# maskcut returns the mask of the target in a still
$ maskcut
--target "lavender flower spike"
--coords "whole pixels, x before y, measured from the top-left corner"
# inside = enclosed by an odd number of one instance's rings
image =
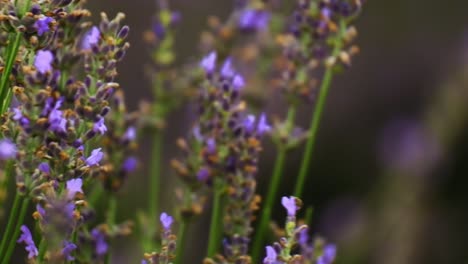
[[[54,59],[54,57],[51,51],[45,50],[39,50],[36,55],[34,63],[35,68],[41,73],[44,74],[52,70],[52,65],[51,65]]]
[[[173,221],[173,217],[164,212],[160,215],[160,220],[162,225],[165,230],[169,230],[174,220]]]
[[[91,166],[98,165],[100,161],[101,161],[104,156],[104,153],[102,152],[102,148],[97,148],[92,151],[90,156],[85,161],[88,166]]]
[[[82,186],[82,179],[78,178],[77,179],[73,179],[69,180],[66,182],[66,186],[68,193],[69,198],[73,198],[74,197],[76,193],[83,193]]]
[[[7,159],[11,159],[15,157],[17,152],[17,148],[16,146],[11,140],[7,139],[2,139],[4,140],[0,140],[0,159],[5,160]]]
[[[73,243],[68,241],[64,241],[63,245],[62,254],[65,258],[68,261],[72,261],[76,259],[72,256],[71,255],[72,251],[76,250],[77,248],[77,246]]]
[[[292,197],[282,197],[282,204],[285,208],[287,210],[288,216],[292,216],[293,218],[296,214],[296,210],[297,212],[298,208],[296,204],[296,198],[291,196]]]
[[[202,60],[200,63],[200,65],[206,72],[207,73],[212,73],[216,66],[217,53],[213,51],[214,52],[212,52],[204,58]]]
[[[22,224],[21,229],[22,233],[20,237],[17,241],[17,243],[25,243],[26,245],[25,249],[28,251],[28,258],[31,259],[37,256],[38,256],[38,250],[34,242],[30,231],[27,226],[23,225]]]

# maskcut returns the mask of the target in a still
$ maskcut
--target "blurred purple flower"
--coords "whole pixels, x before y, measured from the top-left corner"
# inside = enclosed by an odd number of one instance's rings
[[[17,148],[15,144],[9,139],[3,139],[1,140],[0,141],[0,159],[4,160],[9,159],[11,159],[15,157],[17,152]]]
[[[107,253],[108,249],[108,245],[106,241],[105,240],[105,236],[99,229],[95,228],[91,231],[91,236],[92,236],[95,243],[95,251],[98,256],[101,256]]]
[[[262,113],[259,120],[257,127],[257,132],[259,135],[263,135],[264,133],[268,133],[271,129],[271,127],[267,122],[266,118],[266,114],[264,113]]]
[[[233,84],[234,90],[237,91],[241,89],[245,86],[245,82],[243,77],[241,75],[237,74],[238,75],[235,75],[232,82]]]
[[[72,256],[71,255],[72,251],[76,250],[77,248],[77,246],[73,243],[68,241],[64,241],[63,244],[62,254],[65,258],[68,261],[72,261],[76,259]]]
[[[292,197],[288,197],[290,198],[284,196],[283,198],[282,196],[282,204],[287,211],[289,217],[290,216],[295,216],[298,209],[296,203],[296,198],[291,196]]]
[[[30,231],[27,226],[23,225],[22,225],[20,229],[22,233],[21,235],[17,241],[17,243],[25,243],[26,247],[25,248],[28,253],[28,258],[31,259],[37,256],[38,256],[38,250],[34,242]]]
[[[207,148],[208,153],[210,154],[214,154],[216,151],[216,142],[213,138],[209,138],[206,142]]]
[[[51,65],[54,59],[54,57],[51,51],[45,50],[39,50],[36,55],[34,63],[35,68],[41,73],[44,74],[52,70],[52,65]]]
[[[100,161],[101,161],[104,156],[104,153],[102,152],[102,148],[99,148],[92,150],[91,155],[86,159],[86,163],[89,167],[90,166],[98,165]]]
[[[173,217],[164,212],[160,214],[160,221],[162,225],[165,230],[169,230],[174,220]]]
[[[234,76],[235,72],[232,66],[232,60],[231,58],[227,58],[221,69],[221,76],[225,78],[230,78]]]
[[[212,73],[216,66],[217,53],[213,51],[205,57],[204,57],[200,63],[200,67],[201,67],[208,73]]]
[[[50,174],[50,167],[48,163],[47,162],[43,162],[38,165],[38,169],[43,173],[46,174]]]
[[[264,264],[277,264],[277,258],[278,256],[276,250],[271,246],[267,246],[266,249],[266,256],[263,261]]]
[[[128,127],[123,137],[124,137],[125,140],[131,141],[135,140],[137,136],[137,132],[135,127],[131,126],[129,127]]]
[[[123,163],[122,167],[125,172],[130,173],[136,170],[138,164],[138,160],[134,157],[128,157]]]
[[[90,50],[93,46],[97,45],[100,39],[100,34],[101,34],[99,30],[96,26],[93,26],[90,30],[86,32],[83,39],[81,44],[81,48],[84,50]]]
[[[43,36],[42,35],[50,30],[49,25],[53,20],[53,18],[45,16],[40,18],[34,23],[34,27],[35,27],[37,31],[39,36]]]
[[[83,183],[81,178],[77,178],[75,179],[71,179],[66,182],[66,186],[68,193],[69,198],[73,198],[74,197],[76,193],[83,193],[82,186]]]
[[[101,117],[98,121],[94,124],[93,129],[94,132],[99,132],[102,136],[107,131],[107,127],[106,127],[104,118]]]
[[[238,25],[241,29],[248,30],[263,30],[267,29],[269,21],[270,21],[270,15],[268,12],[260,10],[246,9],[240,15]]]
[[[197,174],[197,179],[200,181],[206,181],[208,178],[210,174],[209,170],[206,168],[204,167],[200,169]]]
[[[249,115],[244,119],[243,124],[244,128],[248,133],[252,133],[254,129],[255,119],[256,119],[254,115]]]
[[[336,254],[336,246],[332,244],[327,244],[323,250],[323,254],[317,258],[317,264],[331,264],[335,260]]]

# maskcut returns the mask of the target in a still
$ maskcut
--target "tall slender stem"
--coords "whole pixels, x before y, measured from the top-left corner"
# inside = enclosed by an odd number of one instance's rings
[[[161,159],[163,140],[163,134],[161,130],[157,130],[154,134],[153,138],[152,147],[151,161],[149,187],[149,193],[148,210],[150,222],[150,226],[156,226],[157,220],[157,216],[160,211],[159,207],[160,185],[160,177],[162,171],[161,164]],[[152,229],[147,235],[147,240],[144,246],[146,251],[154,250],[155,245],[154,240],[154,235],[155,229]]]
[[[42,263],[43,263],[46,251],[47,246],[47,242],[45,238],[43,237],[41,240],[39,245],[38,256],[37,260],[39,264]]]
[[[24,221],[25,216],[28,209],[29,201],[30,200],[26,198],[22,200],[21,204],[22,203],[19,216],[18,216],[13,236],[9,239],[9,243],[5,256],[2,261],[2,264],[7,264],[11,263],[10,260],[12,254],[17,243],[16,242],[18,238],[20,231],[20,229]]]
[[[14,162],[15,161],[11,160],[7,162],[5,172],[2,179],[1,178],[0,187],[0,192],[4,193],[3,198],[4,199],[0,200],[0,207],[4,209],[7,209],[5,208],[5,204],[7,201],[7,195],[8,187],[10,182],[10,178],[14,177],[13,176],[14,166]],[[0,253],[1,255],[1,250]]]
[[[319,127],[326,100],[334,73],[334,66],[328,66],[325,71],[321,84],[319,91],[319,96],[316,104],[314,110],[312,117],[311,124],[309,131],[305,149],[300,168],[299,174],[296,183],[294,192],[294,196],[300,198],[303,192],[304,186],[309,169]],[[341,51],[343,43],[343,36],[346,30],[346,22],[342,19],[340,22],[340,27],[338,36],[334,39],[334,48],[332,52],[332,56],[337,57]]]
[[[115,224],[116,220],[117,206],[117,197],[114,195],[116,194],[111,194],[109,198],[109,201],[107,215],[107,221],[108,227],[112,229]],[[106,264],[111,263],[111,250],[110,248],[105,258],[105,262]]]
[[[11,241],[11,235],[13,231],[13,225],[17,218],[18,211],[21,206],[22,201],[23,197],[17,192],[16,192],[14,200],[12,207],[10,211],[8,222],[5,230],[3,234],[2,239],[0,246],[0,258],[4,255],[5,249],[7,242],[7,241]]]
[[[177,264],[182,264],[183,262],[183,256],[185,243],[185,238],[188,225],[188,220],[185,220],[185,219],[181,221],[178,231],[177,236],[177,238],[176,258],[174,263]]]
[[[287,147],[281,142],[278,147],[278,152],[276,158],[272,176],[270,180],[270,184],[267,190],[266,200],[263,204],[262,209],[261,216],[257,226],[256,232],[253,243],[252,249],[252,258],[255,263],[259,263],[259,260],[261,252],[261,248],[263,244],[268,226],[271,216],[273,206],[277,195],[283,172],[286,158],[287,151]],[[287,131],[290,131],[294,122],[295,117],[296,113],[296,106],[293,104],[289,107],[286,121]]]
[[[12,37],[12,38],[7,49],[8,52],[4,69],[2,75],[0,79],[0,101],[1,99],[0,105],[1,115],[9,105],[9,103],[11,100],[11,89],[7,87],[8,85],[9,77],[11,73],[19,48],[21,40],[22,34],[21,32],[16,32]]]
[[[222,231],[221,233],[222,227],[221,229],[222,217],[223,213],[222,212],[222,202],[224,191],[224,185],[223,187],[219,179],[215,179],[214,189],[213,204],[210,226],[209,237],[209,241],[207,251],[207,257],[211,257],[215,255],[220,246]]]

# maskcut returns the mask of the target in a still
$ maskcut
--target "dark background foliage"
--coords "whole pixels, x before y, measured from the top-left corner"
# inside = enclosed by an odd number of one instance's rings
[[[467,105],[468,73],[468,2],[461,0],[442,1],[438,0],[376,0],[367,2],[357,26],[360,35],[357,41],[363,52],[355,58],[353,67],[334,80],[319,135],[304,203],[315,205],[313,231],[339,244],[339,263],[465,263],[468,259],[465,243],[468,218],[467,202],[468,146]],[[119,81],[126,91],[130,109],[136,109],[139,101],[150,96],[150,89],[143,72],[144,65],[149,62],[148,51],[142,40],[143,31],[149,29],[155,3],[151,0],[100,0],[88,2],[96,16],[101,9],[113,16],[117,11],[125,11],[131,30],[130,41],[132,46],[125,61],[121,64]],[[396,169],[388,163],[394,158],[409,159],[397,146],[405,136],[407,124],[427,124],[428,115],[437,113],[451,139],[439,144],[437,158],[422,161],[417,167],[429,168],[422,171],[413,168],[406,170]],[[232,6],[232,0],[171,0],[173,9],[180,10],[183,16],[177,38],[178,60],[196,57],[200,30],[205,28],[207,15],[227,16]],[[131,180],[121,199],[122,208],[119,219],[134,218],[137,209],[144,206],[146,170],[144,169]],[[186,106],[171,116],[169,126],[170,134],[165,140],[164,158],[168,160],[178,155],[174,143],[176,138],[186,135],[190,122],[190,107]],[[299,150],[290,154],[280,193],[284,195],[291,193],[301,154]],[[189,245],[191,263],[200,263],[206,238],[195,225]],[[262,160],[259,191],[264,194],[274,159],[272,146],[269,141]],[[454,105],[449,97],[446,107],[434,108],[450,88],[455,91],[454,98],[463,102],[455,110],[457,118],[445,118],[447,107]],[[427,154],[425,144],[410,136],[403,144],[417,153]],[[310,117],[312,105],[300,109],[301,124],[306,125]],[[147,147],[149,138],[142,142],[141,156],[145,164],[151,163]],[[122,253],[122,263],[136,262],[137,255],[126,255],[135,250],[127,248]],[[170,212],[173,192],[167,187],[163,208]],[[164,176],[166,186],[174,185],[172,170],[166,166]],[[271,101],[267,112],[284,116],[285,109],[272,107]],[[279,205],[275,217],[281,223],[285,215]],[[389,153],[382,155],[382,144],[390,145]],[[389,127],[397,127],[393,132],[385,133]]]

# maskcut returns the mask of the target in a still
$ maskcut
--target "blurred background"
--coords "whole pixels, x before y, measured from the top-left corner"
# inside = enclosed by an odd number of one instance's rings
[[[352,67],[334,79],[319,133],[304,202],[314,206],[313,232],[338,244],[339,250],[337,263],[386,263],[390,264],[421,263],[468,263],[468,251],[465,243],[468,231],[468,107],[468,2],[464,0],[441,1],[437,0],[375,0],[366,2],[363,13],[356,23],[360,35],[356,42],[362,51],[353,61]],[[120,11],[127,13],[126,23],[131,27],[131,48],[120,68],[119,81],[126,91],[129,108],[135,110],[141,100],[151,98],[150,85],[142,70],[149,61],[148,49],[142,40],[144,31],[151,28],[151,19],[156,7],[154,0],[89,0],[89,6],[95,15],[104,10],[111,17]],[[180,61],[200,56],[197,47],[201,30],[205,29],[207,15],[216,15],[225,20],[231,10],[233,0],[170,0],[172,9],[181,11],[183,17],[177,33],[177,52]],[[131,179],[120,200],[124,214],[119,215],[120,219],[134,218],[138,210],[144,208],[147,171],[144,165],[139,174]],[[179,154],[175,146],[175,140],[186,135],[191,122],[189,113],[192,109],[188,106],[180,109],[169,118],[169,134],[165,139],[164,164]],[[206,239],[201,219],[192,228],[187,248],[191,249],[186,263],[201,263]],[[291,193],[302,153],[300,149],[290,153],[280,195]],[[266,142],[267,146],[261,158],[259,193],[264,194],[274,159],[272,142]],[[137,249],[125,249],[119,259],[120,263],[130,263],[140,258]],[[164,187],[165,192],[162,209],[170,211],[173,196],[172,187]],[[300,113],[301,125],[306,126],[311,116],[312,105],[302,107]],[[173,186],[176,177],[168,166],[164,168],[164,186]],[[148,140],[141,143],[142,164],[150,164]],[[270,105],[266,107],[271,115],[284,116],[286,110]],[[284,220],[284,212],[278,200],[275,218],[281,225]]]

